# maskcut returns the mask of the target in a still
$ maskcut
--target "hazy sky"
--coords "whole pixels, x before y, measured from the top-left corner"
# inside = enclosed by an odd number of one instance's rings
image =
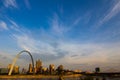
[[[6,66],[10,63],[12,63],[13,57],[15,57],[17,53],[21,51],[22,50],[27,50],[31,52],[35,60],[40,58],[43,62],[43,66],[47,66],[51,63],[57,65],[62,64],[67,68],[73,69],[92,70],[96,67],[101,67],[103,71],[104,69],[105,71],[112,70],[120,70],[119,65],[120,67],[120,11],[120,0],[0,0],[0,67],[2,67]],[[24,66],[23,64],[29,63],[30,61],[29,57],[24,54],[22,54],[20,58],[21,59],[18,59],[17,63],[22,64],[19,66]]]

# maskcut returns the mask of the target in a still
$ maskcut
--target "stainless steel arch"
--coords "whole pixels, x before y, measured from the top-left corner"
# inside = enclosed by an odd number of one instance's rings
[[[30,52],[26,50],[22,50],[24,51],[19,52],[14,59],[12,65],[8,74],[8,75],[12,75],[11,74],[13,70],[13,68],[15,64],[21,53],[25,52],[29,54],[31,58],[32,62],[32,67],[33,65],[32,71],[33,69],[33,75],[34,73],[34,61],[32,56]]]

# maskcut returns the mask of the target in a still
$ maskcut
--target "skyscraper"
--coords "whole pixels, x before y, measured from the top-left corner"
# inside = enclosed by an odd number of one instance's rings
[[[15,74],[19,73],[19,66],[14,66],[13,69],[12,73],[16,73]],[[8,67],[8,72],[11,68],[12,64],[9,64]]]
[[[14,73],[17,74],[19,73],[19,66],[14,66]]]
[[[29,64],[29,68],[28,73],[32,73],[33,72],[32,68],[32,64]]]
[[[55,70],[55,68],[54,64],[50,64],[49,66],[49,70],[50,74],[53,74]]]
[[[41,62],[39,58],[36,62],[36,73],[42,73],[42,60]]]
[[[10,69],[12,65],[13,64],[9,64],[8,66],[8,70],[10,70]]]

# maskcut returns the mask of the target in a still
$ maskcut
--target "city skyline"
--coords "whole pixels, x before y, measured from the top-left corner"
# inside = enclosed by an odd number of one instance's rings
[[[54,1],[45,0],[0,0],[0,67],[4,67],[8,65],[10,62],[11,64],[14,57],[15,57],[17,53],[23,50],[27,50],[31,52],[33,56],[34,60],[35,60],[39,59],[43,61],[44,65],[44,66],[48,66],[50,64],[55,64],[55,66],[59,66],[57,65],[62,64],[67,68],[72,69],[91,70],[94,70],[95,67],[100,67],[103,69],[102,70],[106,71],[106,69],[113,69],[118,70],[120,71],[119,67],[120,65],[120,48],[119,50],[120,44],[120,0],[95,0],[91,1],[85,0],[68,0],[70,1],[64,0],[52,0]],[[18,60],[17,64],[24,64],[26,67],[26,63],[29,63],[29,56],[27,55],[22,54],[20,58]]]

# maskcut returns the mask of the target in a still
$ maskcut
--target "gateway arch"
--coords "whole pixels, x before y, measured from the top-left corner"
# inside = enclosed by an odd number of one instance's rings
[[[30,52],[26,50],[22,50],[24,51],[19,52],[14,59],[12,65],[8,74],[9,75],[11,75],[13,70],[13,68],[16,62],[20,55],[21,54],[24,52],[29,54],[31,58],[32,62],[32,67],[33,65],[32,71],[33,69],[33,75],[34,73],[34,61],[32,56]]]

